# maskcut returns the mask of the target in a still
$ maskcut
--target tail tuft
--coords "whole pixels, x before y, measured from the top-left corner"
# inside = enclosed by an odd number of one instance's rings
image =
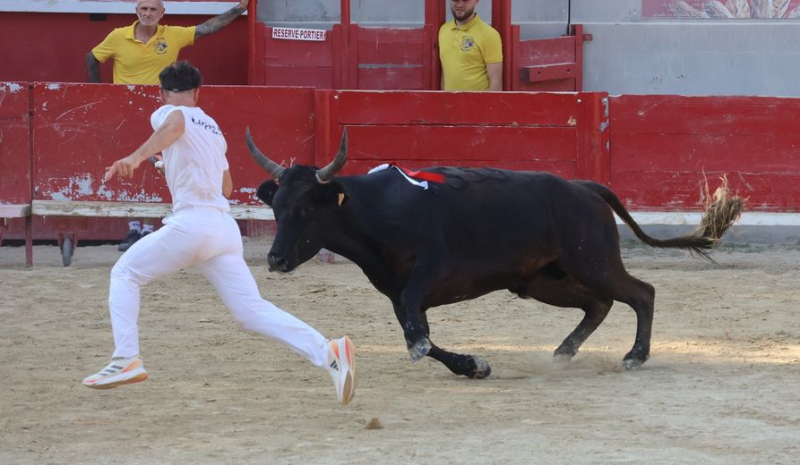
[[[705,182],[706,200],[706,207],[700,223],[695,231],[693,235],[710,238],[716,242],[729,230],[732,225],[740,216],[745,207],[747,201],[736,195],[731,195],[729,191],[727,176],[720,177],[722,183],[720,187],[716,189],[713,197],[709,195],[709,190],[707,181]]]

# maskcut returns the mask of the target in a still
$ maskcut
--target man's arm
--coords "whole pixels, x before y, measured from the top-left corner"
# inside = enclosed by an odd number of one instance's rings
[[[89,82],[95,83],[99,83],[101,82],[99,65],[99,61],[97,60],[92,52],[89,52],[86,57],[86,65],[88,74]]]
[[[223,174],[223,180],[222,193],[225,198],[230,198],[233,188],[232,179],[229,170],[225,170]]]
[[[200,38],[217,32],[229,24],[247,10],[249,0],[240,0],[238,5],[230,10],[206,21],[195,28],[195,40]]]
[[[169,114],[164,122],[148,139],[145,143],[130,155],[114,162],[107,170],[104,180],[108,180],[116,174],[122,177],[132,177],[135,170],[141,163],[149,157],[163,151],[177,141],[185,133],[185,122],[183,114],[181,110],[174,110]]]
[[[487,64],[487,73],[489,81],[489,91],[502,91],[503,83],[503,62],[493,63]]]

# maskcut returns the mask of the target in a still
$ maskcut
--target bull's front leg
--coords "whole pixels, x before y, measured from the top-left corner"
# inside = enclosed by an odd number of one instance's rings
[[[411,360],[415,362],[420,360],[430,352],[432,345],[429,338],[429,334],[421,319],[421,313],[419,303],[410,307],[406,298],[401,298],[401,302],[393,303],[394,310],[399,323],[403,329],[404,335]]]

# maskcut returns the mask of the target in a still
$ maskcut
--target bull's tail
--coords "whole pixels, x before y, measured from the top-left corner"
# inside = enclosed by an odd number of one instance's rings
[[[639,240],[652,247],[665,248],[680,248],[687,249],[701,257],[713,261],[709,256],[710,250],[716,246],[717,242],[739,216],[744,207],[745,201],[737,196],[729,197],[727,186],[723,179],[723,186],[716,190],[714,202],[708,205],[699,226],[692,234],[670,239],[655,239],[646,234],[634,220],[615,194],[605,186],[589,181],[574,181],[578,184],[600,196],[612,209],[631,229]]]

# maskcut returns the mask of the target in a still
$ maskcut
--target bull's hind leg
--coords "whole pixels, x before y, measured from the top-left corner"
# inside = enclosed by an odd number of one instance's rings
[[[618,250],[597,247],[592,249],[596,254],[576,266],[565,266],[569,273],[584,286],[596,294],[627,304],[635,311],[637,318],[637,328],[635,341],[632,350],[624,357],[623,364],[626,369],[634,369],[644,363],[649,357],[654,307],[655,290],[652,285],[637,279],[628,274],[623,265]]]
[[[553,356],[559,359],[571,359],[578,351],[580,347],[605,319],[613,303],[612,299],[597,295],[558,268],[554,263],[545,267],[526,284],[517,289],[512,290],[523,298],[530,297],[550,305],[565,308],[581,308],[585,313],[584,317],[575,329],[569,334],[555,351]]]
[[[633,308],[637,316],[637,327],[636,338],[632,350],[624,357],[623,362],[626,369],[633,369],[639,367],[649,358],[652,327],[654,312],[654,303],[655,291],[652,285],[634,278],[625,272],[628,280],[621,280],[613,286],[616,292],[614,299],[625,303]]]

